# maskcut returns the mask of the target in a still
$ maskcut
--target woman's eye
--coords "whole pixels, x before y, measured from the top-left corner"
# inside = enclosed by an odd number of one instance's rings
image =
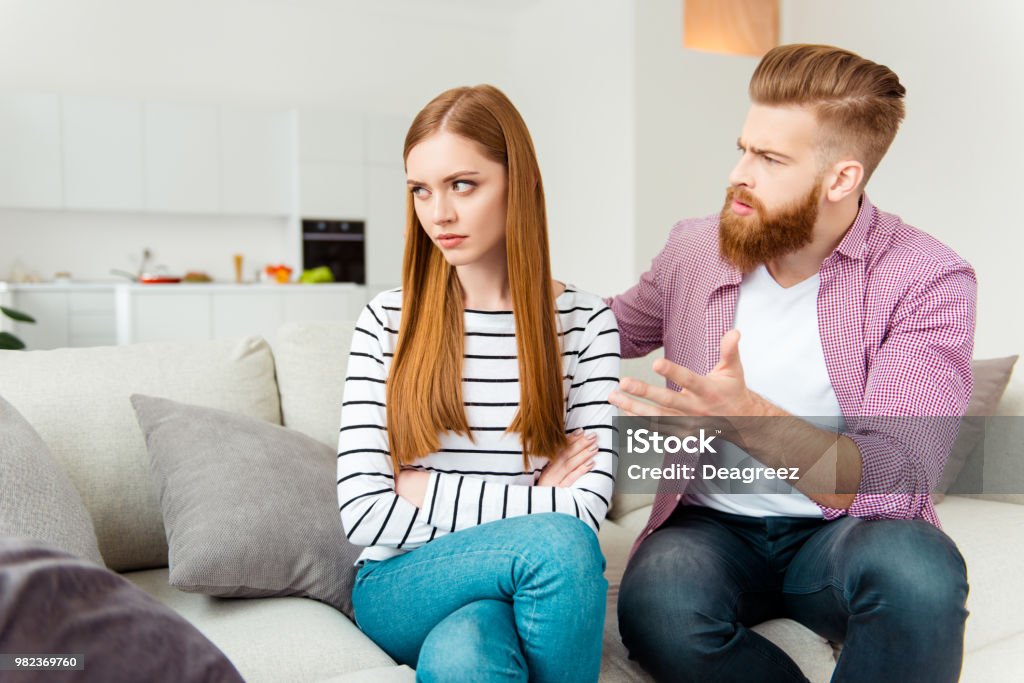
[[[415,197],[421,198],[426,197],[428,193],[425,187],[419,186],[412,186],[410,189],[411,194]]]
[[[473,188],[474,184],[468,181],[461,181],[455,181],[452,186],[453,190],[457,192],[464,192],[469,190]]]

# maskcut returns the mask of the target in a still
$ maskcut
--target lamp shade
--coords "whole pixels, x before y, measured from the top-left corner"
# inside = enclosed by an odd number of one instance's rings
[[[760,57],[779,43],[779,0],[683,0],[683,45],[687,48],[731,54]]]

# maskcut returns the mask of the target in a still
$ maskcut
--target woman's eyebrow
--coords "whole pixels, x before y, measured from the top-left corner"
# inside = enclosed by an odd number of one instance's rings
[[[468,176],[479,175],[479,171],[460,171],[443,178],[442,183],[446,183],[459,177]],[[407,179],[407,185],[427,185],[427,183],[412,179]]]

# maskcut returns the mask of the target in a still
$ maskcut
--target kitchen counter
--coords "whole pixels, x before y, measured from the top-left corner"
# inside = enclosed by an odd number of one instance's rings
[[[0,304],[23,311],[36,318],[38,325],[19,324],[0,316],[0,329],[14,332],[32,349],[208,339],[255,335],[271,339],[279,326],[285,322],[311,320],[356,320],[371,295],[385,287],[370,288],[354,283],[297,284],[259,283],[239,284],[226,282],[143,284],[115,280],[33,283],[0,282]]]
[[[242,283],[224,282],[194,283],[190,282],[159,284],[142,284],[115,280],[113,281],[83,281],[28,283],[15,283],[0,281],[0,291],[76,291],[125,289],[141,291],[179,291],[186,290],[190,292],[231,291],[243,292],[290,291],[299,292],[315,290],[355,290],[366,286],[355,283],[322,283],[312,284],[290,283]]]

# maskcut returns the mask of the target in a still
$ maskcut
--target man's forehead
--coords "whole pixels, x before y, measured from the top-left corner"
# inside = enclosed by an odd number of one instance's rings
[[[753,103],[750,107],[741,132],[740,140],[743,145],[760,149],[774,149],[787,154],[814,147],[817,139],[818,125],[815,114],[810,108],[803,106],[778,106]]]

